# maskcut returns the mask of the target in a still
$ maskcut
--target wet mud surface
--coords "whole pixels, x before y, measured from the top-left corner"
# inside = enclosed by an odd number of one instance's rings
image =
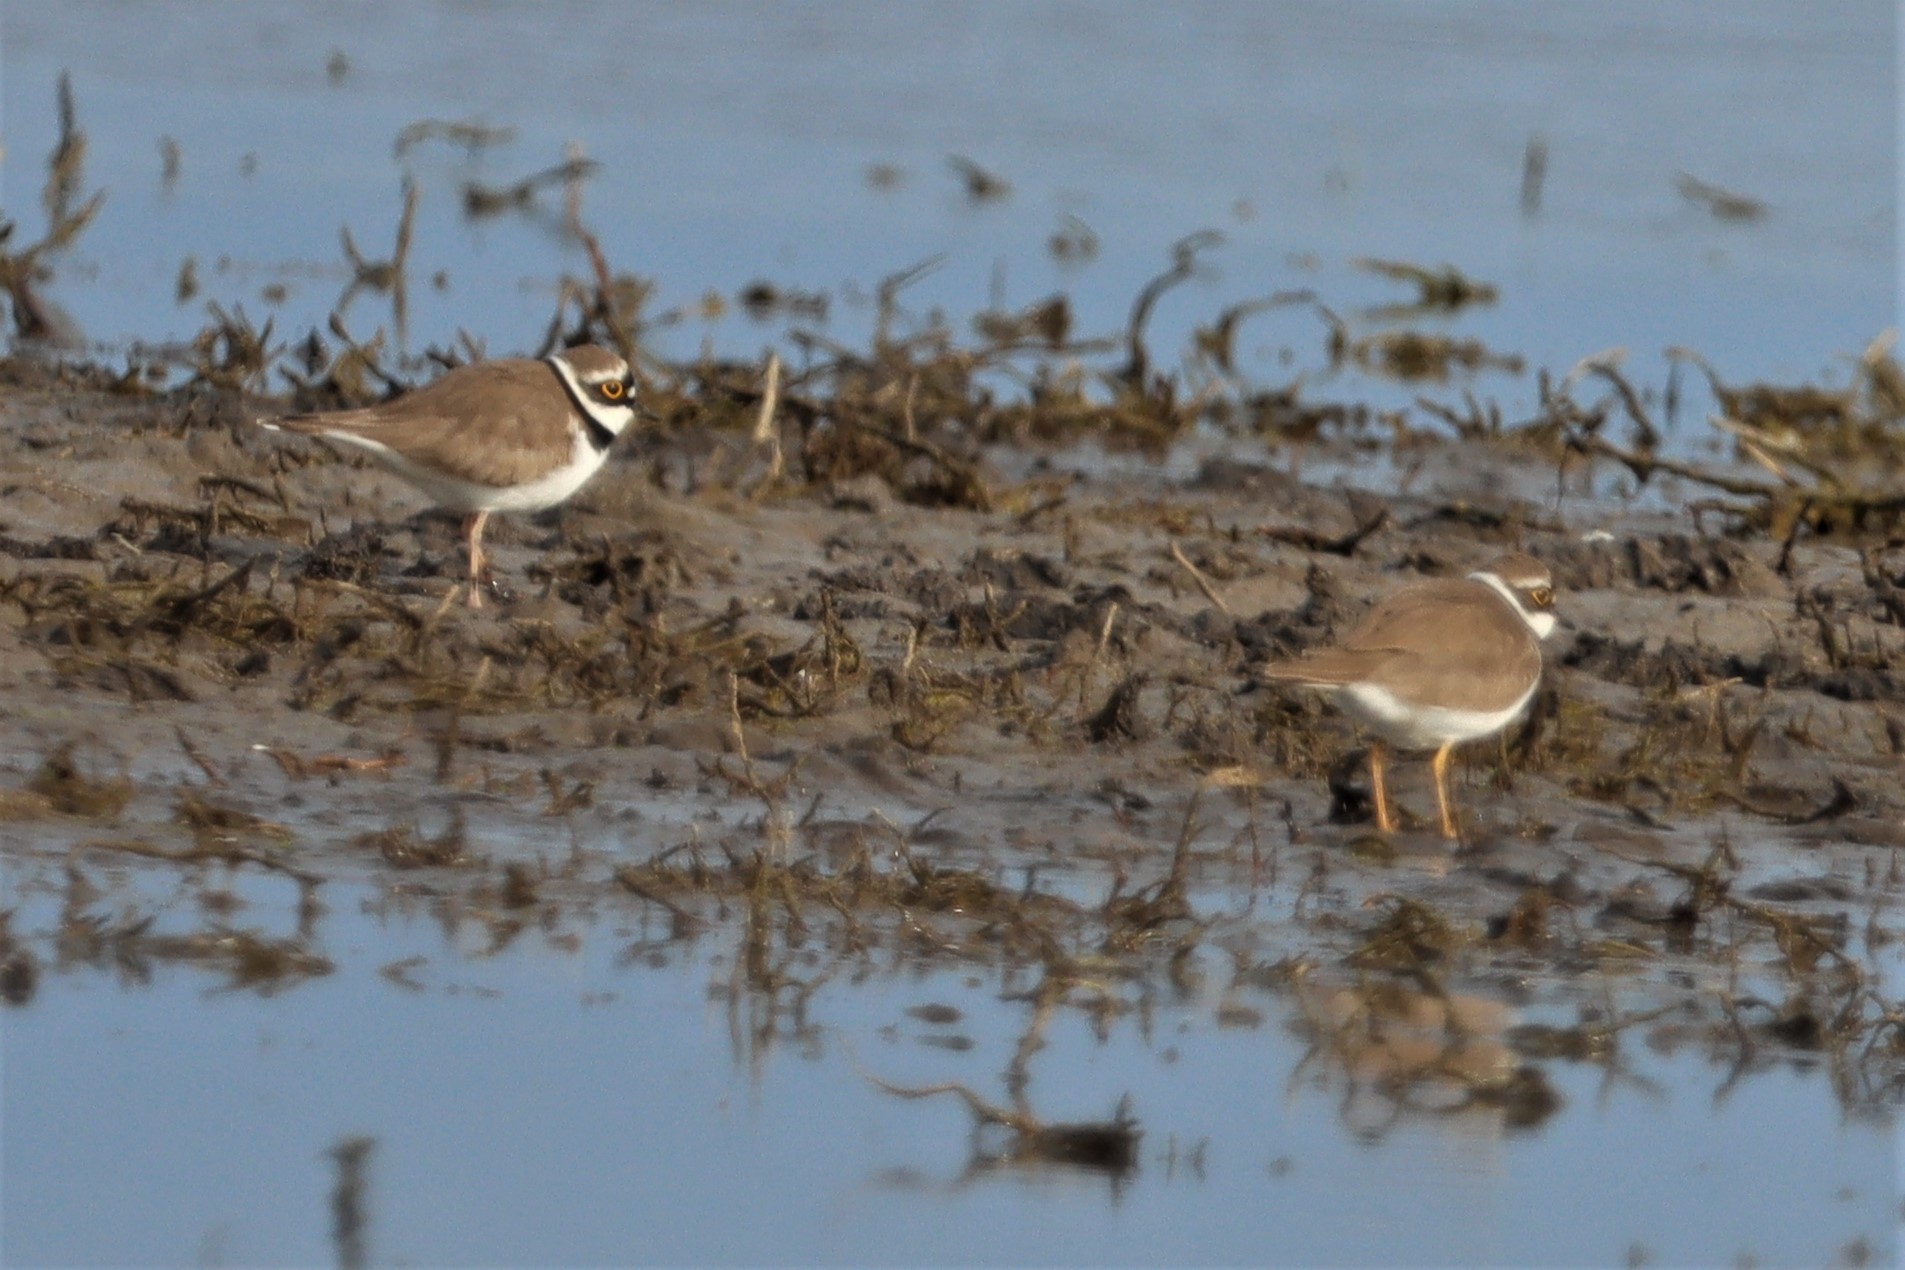
[[[16,892],[0,958],[5,997],[18,1005],[91,967],[135,980],[181,961],[246,990],[277,992],[334,969],[324,936],[327,889],[361,884],[503,949],[528,932],[556,944],[606,917],[647,931],[628,955],[662,964],[711,940],[734,949],[726,992],[765,1030],[807,1027],[802,1002],[830,977],[911,964],[1011,969],[1027,1031],[1005,1079],[944,1089],[1006,1135],[999,1152],[1121,1171],[1134,1159],[1138,1122],[1047,1124],[1027,1092],[1042,1029],[1061,1010],[1109,1022],[1161,994],[1214,993],[1220,1026],[1287,1018],[1328,1060],[1402,1109],[1473,1108],[1525,1128],[1556,1113],[1550,1063],[1616,1063],[1623,1043],[1705,1053],[1736,1076],[1771,1061],[1823,1065],[1854,1114],[1890,1114],[1905,1067],[1895,956],[1905,837],[1905,555],[1881,505],[1852,518],[1796,481],[1728,490],[1670,474],[1630,502],[1638,453],[1599,440],[1627,389],[1556,391],[1546,419],[1452,436],[1287,396],[1241,425],[1134,387],[1107,407],[1058,386],[1025,407],[997,405],[958,355],[891,346],[789,377],[754,366],[672,367],[652,388],[665,422],[622,442],[605,471],[565,508],[491,522],[497,603],[464,607],[457,525],[374,465],[252,424],[285,404],[211,382],[151,393],[102,371],[8,362],[0,408],[0,818]],[[1253,681],[1252,666],[1326,641],[1383,591],[1423,575],[1459,574],[1509,547],[1535,552],[1555,570],[1563,628],[1548,642],[1544,688],[1523,725],[1459,752],[1454,783],[1462,841],[1440,839],[1426,762],[1394,769],[1402,832],[1374,833],[1358,737],[1318,698]],[[1840,445],[1883,427],[1892,362],[1879,354],[1836,422],[1800,421]],[[273,912],[232,894],[235,874],[287,880]],[[1681,506],[1711,496],[1729,531],[1701,532]],[[333,370],[294,405],[351,399]],[[157,870],[179,880],[169,901],[136,884]]]

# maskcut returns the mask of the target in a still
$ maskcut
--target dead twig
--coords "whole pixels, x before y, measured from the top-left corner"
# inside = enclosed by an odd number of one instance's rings
[[[1187,572],[1195,584],[1208,601],[1227,616],[1234,616],[1233,612],[1205,575],[1186,557],[1176,540],[1172,539],[1169,544],[1170,553],[1175,562]]]

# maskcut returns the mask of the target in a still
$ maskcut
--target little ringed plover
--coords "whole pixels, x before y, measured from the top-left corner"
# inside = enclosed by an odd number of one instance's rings
[[[481,588],[490,578],[480,538],[491,512],[542,510],[569,499],[603,464],[608,448],[642,411],[634,403],[635,385],[627,361],[601,346],[583,345],[540,359],[497,359],[458,367],[423,387],[381,405],[338,412],[290,415],[258,421],[265,427],[325,438],[360,448],[443,507],[464,512],[470,576],[469,606],[481,607]]]
[[[1386,833],[1394,827],[1384,783],[1384,744],[1403,750],[1434,750],[1432,763],[1443,836],[1458,837],[1445,784],[1450,751],[1457,744],[1497,733],[1514,721],[1533,699],[1543,670],[1540,643],[1555,629],[1553,582],[1548,568],[1528,554],[1511,553],[1460,579],[1439,579],[1406,586],[1382,600],[1334,646],[1259,668],[1261,678],[1329,690],[1339,708],[1377,736],[1369,752],[1377,824]]]

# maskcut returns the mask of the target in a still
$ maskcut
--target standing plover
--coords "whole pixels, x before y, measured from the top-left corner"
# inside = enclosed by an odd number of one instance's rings
[[[480,539],[491,512],[540,510],[561,503],[575,493],[603,464],[608,448],[638,415],[630,366],[618,353],[586,344],[540,359],[498,359],[456,368],[430,384],[387,403],[358,410],[286,416],[259,421],[264,426],[356,445],[430,496],[437,505],[466,513],[471,607],[479,607],[489,571]]]
[[[1542,671],[1541,642],[1555,629],[1553,582],[1548,568],[1529,555],[1513,552],[1462,578],[1426,581],[1402,588],[1383,599],[1334,646],[1259,668],[1261,678],[1330,690],[1337,705],[1376,736],[1369,753],[1377,826],[1386,833],[1394,828],[1384,781],[1384,744],[1403,750],[1434,750],[1433,768],[1443,836],[1458,836],[1445,784],[1452,746],[1499,732],[1521,714],[1535,694]]]

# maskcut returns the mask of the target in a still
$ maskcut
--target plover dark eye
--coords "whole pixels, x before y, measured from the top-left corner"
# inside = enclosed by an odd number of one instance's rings
[[[1536,607],[1542,609],[1548,608],[1552,605],[1554,597],[1552,590],[1548,587],[1543,586],[1531,589],[1528,593],[1529,600]]]
[[[617,380],[610,380],[600,384],[598,390],[605,397],[611,400],[617,400],[623,396],[625,389],[623,383]]]

